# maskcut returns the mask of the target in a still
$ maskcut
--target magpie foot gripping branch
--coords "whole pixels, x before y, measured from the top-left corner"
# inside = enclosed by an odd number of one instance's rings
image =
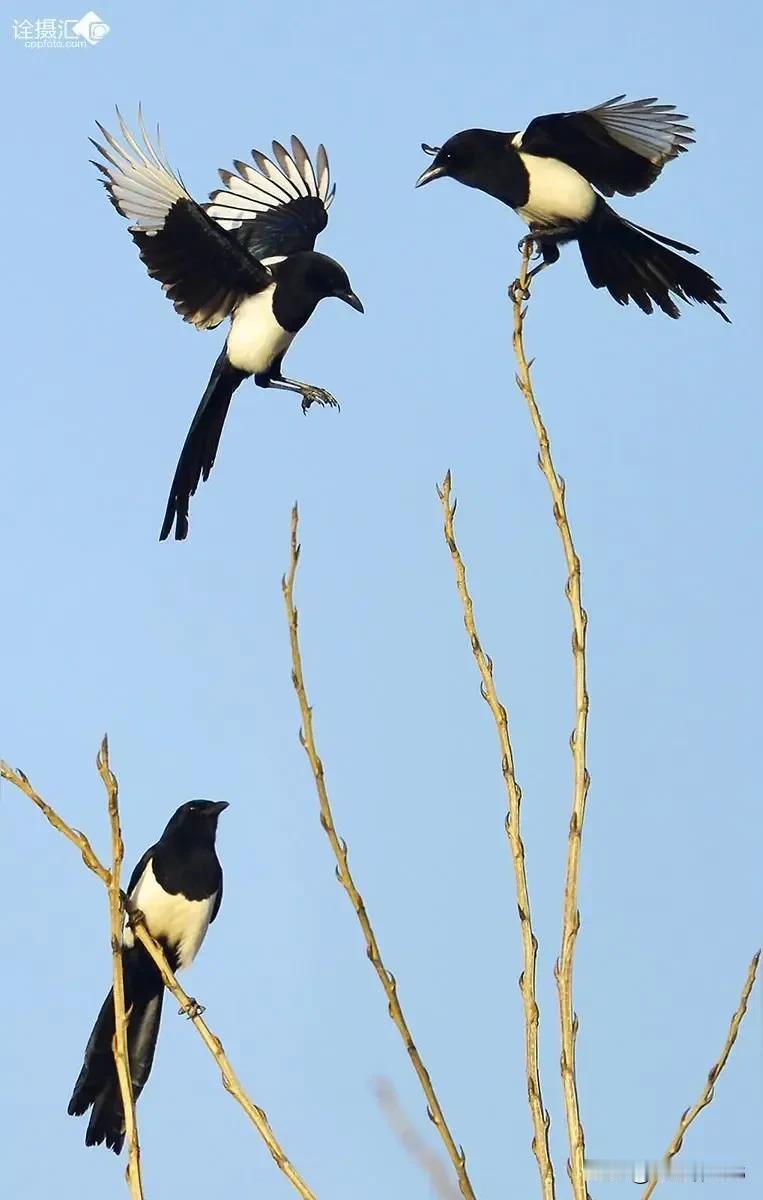
[[[190,1021],[201,1017],[206,1010],[205,1006],[201,1004],[194,998],[190,997],[187,1005],[182,1006],[178,1011],[178,1014],[186,1016]]]

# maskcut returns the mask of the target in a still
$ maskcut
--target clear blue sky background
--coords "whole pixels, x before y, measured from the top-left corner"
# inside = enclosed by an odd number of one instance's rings
[[[223,911],[187,981],[286,1148],[323,1200],[427,1195],[429,1186],[391,1135],[370,1088],[384,1074],[428,1136],[423,1107],[318,823],[313,783],[300,744],[279,578],[287,565],[289,506],[301,501],[303,553],[299,592],[306,671],[336,816],[400,994],[481,1198],[534,1195],[518,992],[520,951],[496,739],[464,633],[434,485],[452,467],[480,630],[511,713],[538,936],[543,1065],[557,1161],[566,1158],[553,984],[570,795],[571,664],[562,557],[526,411],[514,387],[505,286],[516,270],[519,221],[493,201],[448,182],[414,193],[426,142],[475,124],[516,131],[537,113],[593,104],[620,92],[678,103],[697,127],[697,143],[646,196],[617,205],[639,222],[697,245],[728,296],[732,327],[704,309],[648,319],[589,288],[574,247],[538,283],[527,330],[539,397],[568,490],[590,618],[591,790],[583,858],[577,988],[580,1099],[591,1157],[657,1158],[720,1048],[750,957],[761,940],[759,231],[758,46],[756,6],[641,5],[331,4],[123,5],[98,6],[112,33],[95,50],[31,52],[11,40],[11,17],[78,16],[64,5],[8,7],[4,36],[6,264],[2,508],[4,578],[1,752],[106,853],[108,823],[93,756],[108,729],[132,863],[179,804],[195,795],[229,800],[218,841],[226,876]],[[134,113],[140,99],[187,184],[202,199],[216,183],[215,169],[289,134],[328,145],[338,193],[322,248],[344,262],[368,315],[326,302],[289,355],[291,373],[334,390],[343,410],[301,413],[295,398],[244,386],[236,397],[212,480],[194,498],[188,543],[159,545],[157,535],[178,450],[224,335],[185,327],[145,271],[88,163],[93,120]],[[109,980],[107,912],[103,889],[27,801],[4,785],[0,855],[3,1182],[9,1196],[75,1195],[84,1200],[125,1195],[120,1162],[82,1146],[85,1128],[64,1112],[88,1032]],[[206,1050],[170,1004],[140,1116],[148,1194],[291,1196],[254,1131],[222,1089]],[[760,993],[712,1105],[686,1140],[685,1161],[747,1166],[749,1183],[704,1184],[704,1199],[762,1194]],[[594,1196],[632,1196],[634,1185],[597,1185]]]

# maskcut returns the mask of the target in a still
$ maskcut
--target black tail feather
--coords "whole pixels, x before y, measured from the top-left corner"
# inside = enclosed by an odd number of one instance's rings
[[[117,1154],[122,1150],[125,1134],[124,1113],[112,1050],[115,1023],[112,991],[110,991],[100,1010],[86,1048],[83,1065],[73,1091],[67,1110],[70,1115],[82,1115],[93,1105],[84,1143],[89,1146],[104,1143]],[[128,1031],[128,1056],[134,1098],[137,1099],[150,1074],[159,1030],[164,988],[161,976],[153,963],[140,945],[125,952],[123,963],[126,1002],[129,1014]]]
[[[166,540],[175,524],[175,540],[183,540],[187,536],[190,497],[194,495],[200,480],[206,481],[213,467],[223,427],[233,393],[247,375],[231,365],[224,348],[215,364],[206,389],[195,414],[181,451],[171,488],[159,540]]]
[[[710,274],[672,251],[676,249],[688,253],[697,253],[691,247],[634,225],[622,219],[601,200],[598,213],[590,224],[582,228],[578,237],[582,259],[590,281],[597,288],[605,287],[618,303],[627,304],[631,298],[643,312],[652,313],[654,303],[671,318],[678,318],[681,312],[672,297],[708,305],[726,321],[731,323],[723,308],[725,301],[719,287]]]

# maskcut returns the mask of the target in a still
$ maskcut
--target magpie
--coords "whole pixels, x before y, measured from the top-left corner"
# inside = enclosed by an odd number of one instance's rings
[[[417,187],[446,176],[493,196],[513,209],[529,227],[530,235],[519,243],[531,242],[543,261],[528,274],[533,275],[559,259],[559,244],[577,241],[588,278],[595,289],[604,287],[621,306],[631,299],[644,313],[652,313],[654,303],[671,318],[679,318],[679,310],[672,297],[706,304],[728,322],[720,289],[710,274],[676,253],[697,254],[692,247],[651,231],[620,217],[604,200],[617,192],[630,197],[647,189],[657,178],[665,164],[684,152],[695,141],[685,115],[676,113],[674,105],[658,104],[655,97],[627,102],[623,94],[587,110],[549,114],[534,118],[523,132],[507,133],[475,128],[456,133],[441,147],[421,146],[435,160],[417,179]]]
[[[206,481],[213,466],[232,394],[251,375],[257,385],[300,393],[304,413],[314,402],[336,406],[336,400],[326,390],[283,376],[282,363],[289,346],[323,297],[335,296],[362,313],[363,305],[352,289],[346,272],[336,261],[313,250],[317,236],[325,228],[334,194],[326,151],[319,145],[314,167],[300,139],[291,137],[291,154],[279,142],[273,142],[273,160],[253,149],[254,166],[235,160],[235,172],[219,171],[224,187],[210,194],[210,203],[197,204],[167,161],[157,128],[156,149],[149,138],[139,109],[140,142],[129,130],[117,109],[123,145],[96,121],[106,146],[90,139],[103,161],[92,160],[115,208],[133,223],[128,227],[151,277],[158,279],[179,315],[199,329],[213,329],[230,316],[231,326],[183,445],[168,500],[159,540],[166,540],[174,525],[176,541],[187,537],[189,502],[201,479]]]
[[[196,799],[177,808],[157,843],[146,851],[132,873],[126,893],[143,914],[149,931],[160,943],[174,972],[191,964],[210,926],[219,912],[223,889],[222,870],[214,849],[219,816],[229,804]],[[92,1107],[84,1143],[89,1146],[103,1143],[119,1155],[125,1138],[124,1113],[112,1049],[115,1023],[112,989],[102,1005],[85,1050],[84,1062],[68,1105],[68,1114],[78,1117]],[[136,941],[128,923],[123,932],[123,972],[128,1023],[128,1057],[134,1097],[138,1099],[151,1071],[160,1023],[164,986],[161,974],[142,944]]]

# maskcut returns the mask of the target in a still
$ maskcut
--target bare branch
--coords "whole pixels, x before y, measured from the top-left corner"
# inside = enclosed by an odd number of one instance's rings
[[[583,607],[580,559],[576,552],[566,510],[564,481],[557,473],[553,462],[548,435],[535,398],[523,341],[523,328],[530,283],[528,272],[531,245],[525,242],[518,285],[512,289],[513,315],[513,345],[519,368],[516,381],[527,403],[539,446],[539,465],[547,481],[552,496],[554,516],[562,542],[568,574],[566,592],[572,615],[572,641],[576,718],[570,742],[573,757],[574,785],[572,812],[570,820],[560,955],[555,970],[559,1002],[562,1047],[561,1070],[570,1153],[568,1168],[575,1200],[586,1200],[588,1195],[585,1174],[585,1140],[580,1114],[576,1078],[576,1042],[578,1023],[573,1004],[573,970],[576,941],[580,926],[578,898],[581,840],[590,780],[586,764],[586,747],[589,701],[586,682],[586,643],[587,615]]]
[[[389,1015],[400,1034],[426,1099],[430,1118],[439,1132],[456,1173],[463,1200],[475,1200],[475,1195],[467,1172],[465,1152],[455,1142],[447,1123],[427,1070],[415,1044],[398,998],[396,978],[385,966],[363,899],[355,884],[349,868],[347,846],[336,830],[326,788],[323,764],[316,749],[311,709],[305,687],[298,633],[298,614],[294,604],[293,592],[300,550],[298,542],[298,507],[292,509],[290,566],[282,584],[289,628],[292,659],[292,680],[298,699],[302,720],[300,739],[308,757],[314,778],[320,806],[320,819],[337,862],[336,876],[346,892],[356,914],[366,943],[367,953],[387,998]]]
[[[438,493],[443,507],[445,539],[454,563],[457,587],[464,614],[464,623],[481,677],[481,692],[494,717],[502,758],[502,771],[508,798],[508,808],[505,825],[513,864],[523,952],[523,968],[519,981],[524,1013],[525,1059],[528,1098],[533,1128],[532,1148],[538,1164],[544,1200],[554,1200],[555,1182],[548,1136],[550,1117],[543,1103],[539,1063],[539,1009],[536,996],[536,968],[538,943],[533,931],[530,899],[525,866],[525,853],[520,826],[522,792],[515,775],[514,758],[510,735],[508,714],[498,695],[494,682],[492,660],[483,649],[477,630],[472,599],[468,589],[466,570],[455,539],[454,520],[456,504],[451,502],[452,473],[448,472]]]
[[[276,1164],[304,1200],[315,1200],[314,1194],[301,1177],[283,1151],[271,1128],[264,1110],[255,1105],[244,1090],[225,1053],[220,1039],[213,1034],[201,1017],[202,1006],[189,996],[178,982],[159,943],[152,937],[145,925],[143,916],[122,891],[121,902],[128,914],[136,938],[142,943],[160,971],[166,987],[178,1001],[183,1012],[190,1018],[221,1071],[223,1086],[243,1109],[265,1142]],[[111,875],[98,859],[85,835],[73,829],[34,791],[25,775],[0,760],[0,776],[18,788],[36,804],[55,828],[80,849],[84,862],[108,888],[111,880]]]
[[[391,1083],[383,1078],[375,1082],[375,1092],[380,1105],[393,1131],[406,1151],[419,1168],[429,1177],[436,1195],[442,1200],[458,1200],[459,1193],[452,1183],[446,1161],[430,1148],[406,1115]]]
[[[689,1127],[703,1109],[713,1101],[715,1085],[719,1076],[724,1068],[736,1039],[746,1011],[755,980],[761,953],[759,949],[750,964],[738,1007],[731,1020],[727,1037],[719,1058],[709,1071],[704,1089],[697,1102],[682,1114],[676,1133],[663,1159],[667,1175],[671,1161],[680,1151],[684,1137]],[[642,1200],[650,1200],[659,1181],[658,1176],[651,1179],[643,1194]]]
[[[25,774],[21,771],[10,767],[0,759],[0,777],[11,783],[32,801],[42,812],[52,826],[80,850],[85,865],[98,876],[102,883],[108,888],[111,881],[110,873],[100,862],[93,850],[87,837],[79,831],[72,828],[54,811],[34,789]]]
[[[122,951],[122,939],[124,920],[124,909],[121,898],[120,882],[124,851],[118,804],[118,783],[109,766],[108,741],[105,734],[97,758],[97,768],[106,788],[112,845],[112,864],[108,892],[110,915],[115,1033],[112,1045],[125,1118],[125,1127],[128,1146],[128,1162],[126,1177],[133,1200],[143,1200],[143,1188],[139,1139],[128,1053],[128,1019],[126,1011]]]

